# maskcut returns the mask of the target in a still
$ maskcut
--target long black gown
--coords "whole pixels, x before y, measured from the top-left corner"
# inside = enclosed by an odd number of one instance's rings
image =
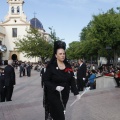
[[[74,75],[71,67],[70,64],[65,64],[66,67],[65,70],[60,70],[58,67],[57,62],[52,63],[54,64],[49,65],[49,66],[46,70],[45,76],[44,79],[44,84],[46,88],[45,93],[46,91],[45,102],[46,100],[48,101],[44,104],[46,104],[50,114],[53,119],[54,120],[65,120],[65,116],[64,111],[66,107],[67,102],[68,102],[70,90],[71,89],[75,96],[76,95],[78,94],[77,86],[76,88],[75,80],[73,75]],[[63,86],[64,88],[64,89],[61,93],[56,90],[57,85],[58,86]]]

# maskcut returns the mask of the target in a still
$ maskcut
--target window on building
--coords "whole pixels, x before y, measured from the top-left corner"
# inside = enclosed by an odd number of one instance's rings
[[[17,8],[17,12],[19,15],[20,12],[19,5]]]
[[[12,13],[14,13],[14,7],[12,7],[11,10]]]
[[[17,28],[12,28],[12,37],[17,37]]]
[[[0,45],[2,45],[2,41],[0,41]]]

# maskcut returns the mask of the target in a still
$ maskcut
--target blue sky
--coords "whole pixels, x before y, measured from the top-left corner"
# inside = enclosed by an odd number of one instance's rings
[[[112,8],[116,8],[116,7],[120,6],[120,0],[24,0],[25,2],[23,6],[23,10],[26,15],[27,15],[27,19],[28,21],[34,17],[34,12],[36,12],[36,16],[42,23],[44,28],[48,33],[50,32],[49,27],[53,27],[53,28],[56,32],[57,37],[58,37],[65,40],[64,41],[68,44],[67,45],[73,41],[78,41],[79,39],[79,34],[81,31],[83,27],[87,26],[87,25],[91,19],[92,21],[92,15],[96,15],[102,12],[106,12],[108,10]],[[4,17],[7,15],[8,11],[8,7],[7,0],[1,0],[0,5],[0,21],[4,21]]]

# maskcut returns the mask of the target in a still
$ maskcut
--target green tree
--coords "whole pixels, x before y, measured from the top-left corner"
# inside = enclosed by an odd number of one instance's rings
[[[101,45],[97,42],[96,38],[94,38],[94,36],[92,34],[93,27],[92,26],[92,21],[90,21],[88,25],[82,29],[82,31],[80,35],[80,46],[81,44],[80,51],[80,55],[81,53],[83,57],[84,55],[84,60],[85,58],[88,62],[91,58],[91,63],[92,61],[92,59],[95,58],[95,60],[98,56],[99,50],[101,49]]]
[[[118,12],[113,9],[113,8],[109,10],[105,13],[104,12],[99,14],[100,15],[93,15],[93,18],[86,27],[84,27],[80,35],[80,39],[82,46],[82,50],[84,54],[91,55],[96,55],[94,54],[98,53],[98,55],[103,55],[108,56],[106,49],[105,51],[106,46],[109,46],[113,49],[110,52],[111,56],[113,56],[113,51],[114,53],[114,60],[116,64],[117,55],[119,50],[118,50],[120,46],[120,9],[119,7],[117,8]]]
[[[69,49],[68,47],[66,51],[67,55],[67,58],[70,59],[74,60],[80,58],[81,57],[80,54],[80,42],[79,41],[75,41],[69,44]]]
[[[100,14],[97,16],[93,16],[93,22],[92,20],[93,29],[92,34],[94,37],[95,38],[96,38],[98,43],[100,43],[103,47],[110,46],[112,49],[114,53],[114,63],[116,66],[118,53],[118,49],[120,46],[120,12],[116,12],[113,8],[109,10],[105,13]],[[120,9],[118,8],[117,8],[118,10]]]
[[[52,51],[52,44],[45,40],[43,36],[41,35],[43,34],[40,34],[39,30],[34,28],[30,28],[27,32],[27,36],[26,34],[22,39],[20,38],[18,38],[15,42],[16,47],[19,52],[25,53],[25,56],[29,58],[30,57],[41,57],[41,58],[43,62],[50,57],[51,57]]]

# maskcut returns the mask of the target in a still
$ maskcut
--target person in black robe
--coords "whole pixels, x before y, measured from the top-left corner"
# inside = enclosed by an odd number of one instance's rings
[[[12,101],[11,97],[12,99],[12,96],[15,83],[16,85],[15,76],[15,72],[13,67],[12,64],[13,61],[12,60],[8,60],[8,64],[5,68],[4,70],[5,78],[5,90],[6,94],[5,92],[6,96],[5,94],[6,101]]]
[[[23,66],[23,76],[27,75],[26,74],[26,63],[24,61]]]
[[[20,70],[19,77],[21,77],[23,76],[23,71],[24,67],[22,62],[19,67],[20,68],[19,72]]]
[[[83,91],[85,86],[86,80],[86,74],[87,70],[86,65],[83,61],[84,60],[80,59],[78,60],[79,66],[77,70],[77,83],[78,91]]]
[[[4,70],[1,70],[0,73],[0,102],[5,102],[5,79]]]
[[[46,70],[47,65],[47,61],[46,63],[45,61],[44,66],[41,70],[40,73],[41,81],[41,85],[43,89],[43,83],[44,85],[43,81]]]
[[[27,67],[27,76],[30,77],[31,75],[31,67],[30,62],[28,62]]]
[[[45,94],[46,92],[45,100],[45,104],[47,107],[47,109],[50,114],[49,114],[52,118],[54,120],[65,120],[65,115],[66,105],[68,101],[70,92],[70,88],[74,94],[75,95],[77,100],[81,99],[79,94],[75,83],[74,74],[70,64],[68,62],[66,58],[65,52],[65,48],[66,46],[65,42],[60,41],[56,41],[54,44],[54,47],[53,56],[46,69],[46,70],[44,78]]]

